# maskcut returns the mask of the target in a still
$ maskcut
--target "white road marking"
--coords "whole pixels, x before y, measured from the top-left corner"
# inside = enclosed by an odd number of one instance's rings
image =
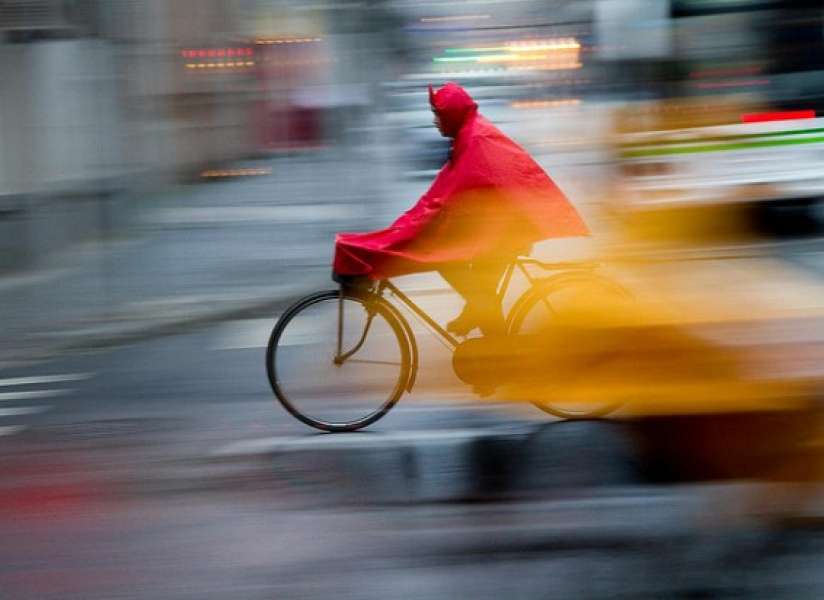
[[[20,432],[28,428],[27,426],[21,425],[17,425],[15,426],[0,426],[0,436],[8,435],[12,435]]]
[[[213,456],[238,456],[312,449],[355,447],[377,448],[396,444],[439,442],[457,443],[466,440],[492,435],[499,436],[503,435],[524,436],[524,430],[509,428],[489,429],[460,429],[426,430],[384,433],[366,433],[324,434],[297,436],[279,436],[238,442],[227,445],[213,452]]]
[[[336,205],[315,205],[296,204],[292,205],[238,207],[232,206],[220,206],[204,208],[198,207],[185,207],[160,210],[149,218],[150,222],[164,224],[218,224],[252,222],[259,223],[264,222],[285,223],[329,222],[361,215],[359,210],[356,206]]]
[[[248,319],[228,323],[220,328],[220,339],[215,348],[219,350],[233,350],[238,349],[261,348],[267,346],[270,333],[276,322],[276,319]]]
[[[0,393],[0,402],[22,400],[35,399],[60,396],[68,394],[72,390],[64,389],[59,389],[55,390],[42,390],[32,391],[10,392]]]
[[[487,411],[506,410],[512,408],[511,404],[502,403],[498,404],[473,402],[475,403],[456,404],[450,405],[424,404],[412,404],[400,405],[393,408],[391,412],[405,412],[409,413],[420,412],[436,412],[461,410],[468,411]]]
[[[260,348],[265,348],[268,344],[271,332],[276,323],[276,319],[249,319],[229,322],[220,329],[219,339],[213,347],[217,350],[230,350]],[[294,320],[290,323],[285,336],[281,338],[279,346],[297,346],[313,344],[322,339],[328,339],[328,324],[318,320],[311,320],[307,318]],[[322,335],[327,332],[326,338]]]
[[[51,406],[36,406],[34,407],[22,407],[4,408],[0,408],[0,417],[19,416],[17,415],[36,414],[41,413],[51,409]]]
[[[69,373],[63,374],[21,377],[0,379],[0,389],[16,386],[26,386],[55,383],[70,381],[80,381],[92,378],[94,374],[88,373]],[[67,389],[48,389],[44,390],[22,390],[0,392],[0,402],[10,402],[46,398],[52,398],[69,394],[73,390]],[[31,415],[45,412],[53,408],[51,405],[42,405],[38,406],[23,406],[0,408],[0,418],[12,417],[26,415]],[[27,425],[13,425],[9,426],[0,426],[0,436],[12,435],[26,429]]]
[[[91,373],[71,373],[69,374],[48,375],[42,376],[35,376],[14,378],[0,379],[0,387],[5,386],[17,386],[56,383],[67,381],[80,381],[90,379],[95,375]]]

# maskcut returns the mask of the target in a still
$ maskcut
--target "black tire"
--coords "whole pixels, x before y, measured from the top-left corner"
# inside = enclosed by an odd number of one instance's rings
[[[510,335],[519,335],[527,318],[539,303],[547,302],[551,305],[551,296],[577,285],[593,286],[605,294],[612,294],[623,300],[630,299],[631,295],[625,288],[608,279],[589,272],[583,271],[564,273],[538,281],[518,299],[510,311],[507,320],[507,330]],[[620,403],[611,401],[597,404],[588,404],[583,410],[567,410],[558,399],[547,398],[539,401],[531,398],[530,402],[539,409],[551,415],[567,420],[599,418],[617,409]]]
[[[330,290],[309,295],[298,301],[285,311],[277,321],[270,336],[266,356],[267,375],[273,392],[284,408],[297,419],[307,425],[328,432],[354,431],[370,425],[384,416],[397,402],[407,386],[410,375],[410,345],[405,328],[397,314],[386,301],[370,293],[347,290],[343,292],[344,314],[351,314],[352,310],[374,311],[374,320],[381,319],[389,329],[392,344],[397,344],[397,377],[391,376],[392,382],[385,392],[377,392],[381,400],[375,401],[375,408],[356,418],[340,420],[328,420],[308,413],[295,396],[296,392],[293,385],[284,381],[284,371],[278,368],[279,351],[284,355],[283,337],[297,317],[322,303],[333,303],[335,308],[340,300],[341,290]],[[355,363],[359,360],[355,359],[341,364],[330,362],[330,373],[345,368],[347,363]],[[330,361],[335,352],[336,339],[332,342],[328,357]],[[314,362],[325,361],[323,356],[314,354]],[[316,323],[317,318],[306,317],[310,323]],[[320,340],[324,355],[327,344]],[[337,328],[337,317],[331,325]],[[334,396],[336,391],[330,390],[327,394]],[[304,363],[297,366],[301,369],[308,364]],[[396,364],[386,361],[385,365]],[[365,362],[381,362],[385,361],[360,361]],[[392,349],[386,348],[388,354]],[[329,306],[324,304],[324,310]],[[364,340],[369,340],[368,334]]]

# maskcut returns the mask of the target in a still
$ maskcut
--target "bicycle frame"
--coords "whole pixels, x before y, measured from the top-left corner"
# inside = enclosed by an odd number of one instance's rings
[[[459,341],[453,336],[422,309],[410,298],[389,281],[382,281],[379,285],[376,294],[382,296],[384,289],[388,291],[399,300],[428,326],[444,341],[454,350],[459,345]]]
[[[518,258],[507,266],[496,293],[498,301],[502,303],[507,293],[516,269],[520,271],[531,286],[540,278],[532,276],[526,266],[534,266],[546,271],[574,270],[591,269],[597,267],[597,263],[565,262],[546,263],[536,259],[526,258]],[[411,299],[389,280],[382,280],[373,293],[376,298],[381,298],[386,291],[396,298],[432,330],[453,351],[457,348],[460,342]],[[374,313],[369,312],[361,337],[352,349],[342,354],[343,320],[343,293],[341,293],[339,308],[338,339],[336,355],[333,362],[339,365],[358,351],[362,346],[370,329]]]
[[[581,281],[599,283],[605,291],[626,298],[630,296],[623,288],[602,275],[589,272],[601,266],[595,262],[567,262],[545,263],[531,258],[519,258],[506,265],[494,294],[496,300],[506,305],[505,338],[455,337],[391,281],[354,280],[350,286],[343,280],[339,290],[317,292],[302,298],[285,311],[272,331],[266,354],[267,376],[275,395],[288,412],[304,423],[325,431],[353,431],[375,422],[397,403],[404,391],[412,392],[420,366],[416,333],[402,307],[407,309],[433,332],[436,338],[453,352],[452,365],[455,375],[483,396],[485,391],[515,380],[520,372],[507,373],[508,361],[498,364],[496,355],[487,355],[486,350],[501,341],[509,359],[519,360],[537,347],[530,345],[537,335],[521,327],[541,300],[551,312],[550,318],[564,315],[555,311],[555,293]],[[396,367],[398,374],[390,394],[378,409],[356,420],[325,420],[305,414],[292,402],[278,377],[275,362],[276,352],[282,341],[282,334],[293,318],[307,308],[321,303],[335,311],[334,300],[338,300],[337,344],[333,363],[339,367],[348,361]],[[606,414],[615,404],[573,410],[551,404],[553,398],[526,398],[543,411],[562,418],[589,418]],[[357,335],[350,348],[344,348],[345,308],[349,301],[359,306],[350,312],[357,314],[357,320],[348,333]],[[361,361],[353,356],[362,350],[370,333],[374,335],[381,319],[389,326],[379,332],[376,360],[367,351]],[[525,291],[512,284],[516,271],[522,274],[528,287]],[[384,351],[393,333],[401,356]],[[335,324],[327,318],[322,323],[334,328]],[[328,357],[328,349],[324,349],[318,357]],[[528,267],[537,267],[546,274],[538,273]],[[310,324],[318,321],[307,316]],[[547,343],[555,341],[550,334]],[[601,294],[596,288],[591,294]],[[397,301],[387,298],[390,293]]]

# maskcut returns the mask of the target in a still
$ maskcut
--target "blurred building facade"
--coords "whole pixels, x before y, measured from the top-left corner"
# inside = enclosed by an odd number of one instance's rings
[[[394,43],[382,1],[351,5],[323,0],[310,4],[288,0],[8,0],[0,3],[0,149],[0,270],[37,264],[43,256],[78,241],[111,234],[129,220],[144,193],[173,182],[192,181],[205,171],[267,152],[312,148],[345,141],[347,133],[367,119],[386,65],[376,47]]]
[[[118,139],[106,134],[118,128],[115,68],[109,42],[99,36],[95,7],[90,3],[28,2],[0,3],[0,6],[0,109],[0,269],[34,261],[36,255],[90,234],[97,208],[91,199],[108,187],[102,180],[110,175],[109,165],[118,164]],[[56,194],[64,197],[66,202],[52,202]]]
[[[171,2],[148,0],[113,2],[94,1],[14,0],[0,4],[0,117],[0,225],[3,229],[0,268],[34,265],[45,255],[75,242],[111,234],[131,212],[131,205],[141,192],[188,175],[202,164],[248,153],[249,124],[241,102],[224,102],[228,92],[237,95],[232,74],[194,79],[181,78],[180,48],[193,45],[211,48],[232,39],[232,3],[217,2]]]

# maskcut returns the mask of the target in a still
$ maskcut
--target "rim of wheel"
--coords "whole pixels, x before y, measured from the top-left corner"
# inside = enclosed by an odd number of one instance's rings
[[[384,299],[366,294],[344,292],[343,302],[357,302],[364,309],[367,302],[372,302],[375,318],[379,317],[388,325],[399,351],[398,375],[385,399],[375,403],[378,407],[359,418],[342,421],[321,418],[308,414],[297,406],[295,401],[284,388],[279,372],[278,363],[278,346],[284,333],[292,322],[301,312],[323,302],[340,300],[340,290],[329,290],[307,296],[299,300],[283,313],[273,328],[267,348],[266,359],[267,376],[272,390],[282,406],[294,417],[303,423],[314,428],[329,432],[355,431],[372,424],[384,416],[398,401],[403,393],[410,375],[411,362],[409,342],[403,325]]]

